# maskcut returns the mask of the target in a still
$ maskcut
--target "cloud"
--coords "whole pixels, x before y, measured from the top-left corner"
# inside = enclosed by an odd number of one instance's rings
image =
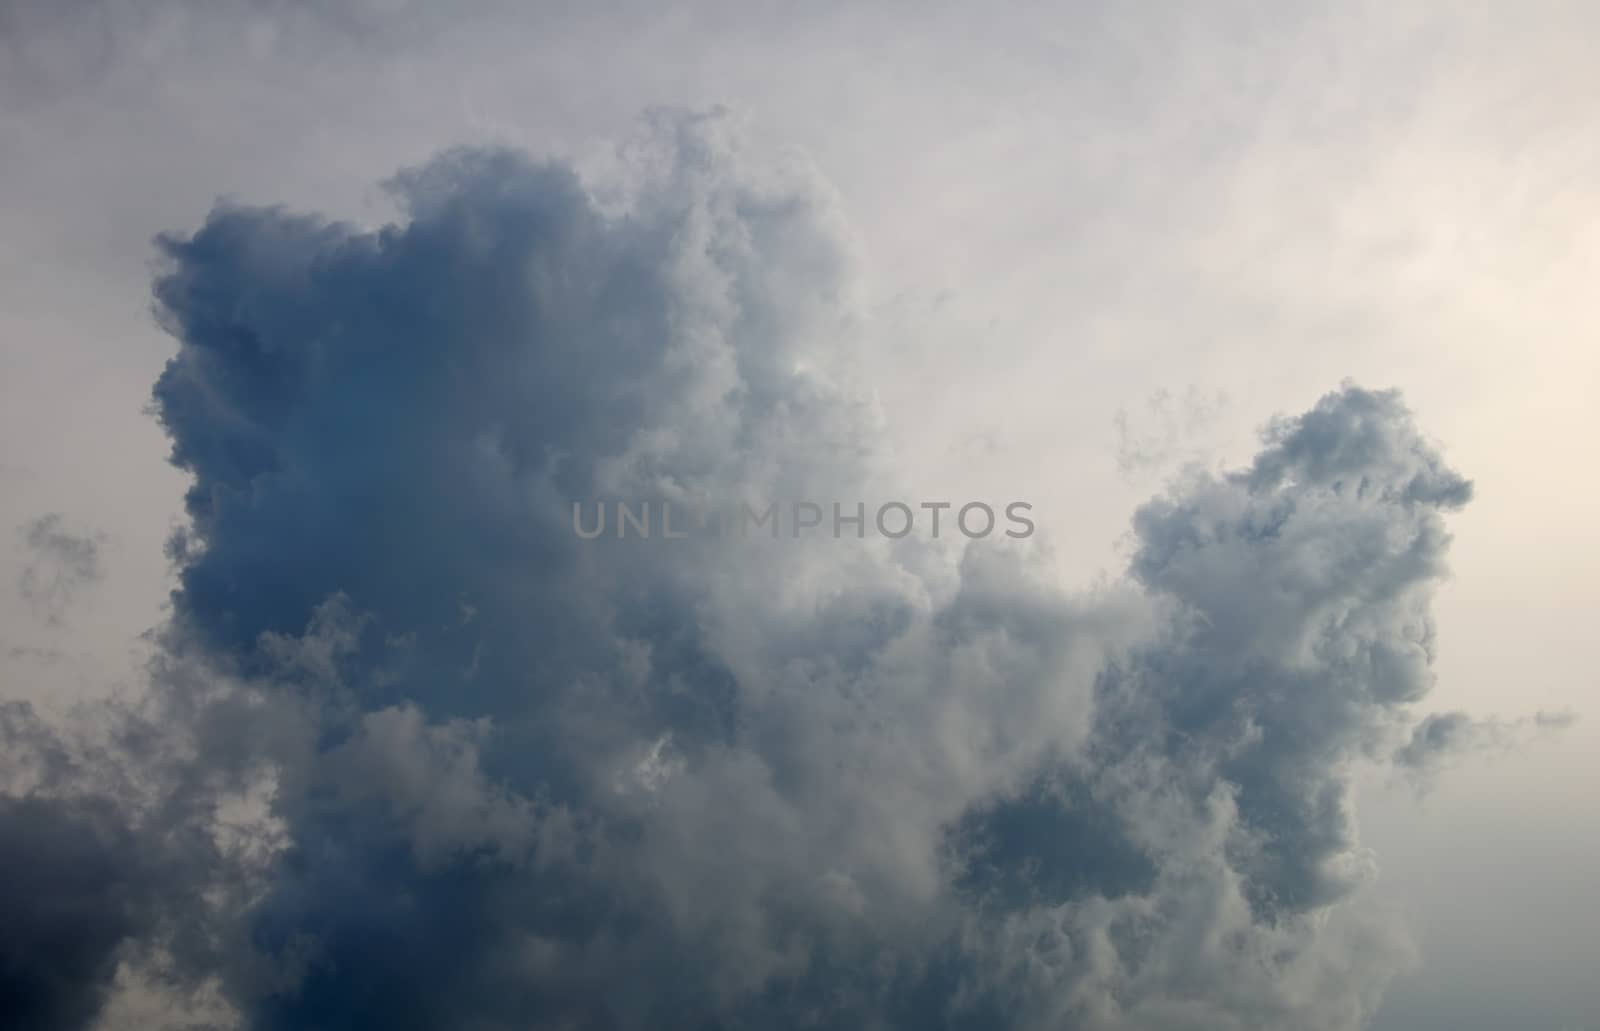
[[[169,972],[165,994],[169,1005],[196,989],[209,965],[199,959],[198,939],[215,928],[196,897],[222,885],[221,869],[200,820],[161,809],[130,777],[164,779],[163,764],[119,737],[138,733],[137,722],[115,716],[113,739],[97,732],[92,719],[84,718],[65,735],[37,716],[27,702],[0,703],[0,904],[7,917],[0,925],[0,1009],[10,1026],[52,1031],[89,1027],[113,994],[120,973],[168,949],[191,961]],[[167,804],[182,806],[174,795]]]
[[[1372,871],[1347,797],[1350,764],[1391,751],[1432,682],[1431,590],[1445,572],[1446,516],[1472,493],[1417,430],[1397,394],[1344,385],[1301,415],[1272,422],[1254,462],[1236,472],[1193,472],[1136,512],[1128,577],[1076,594],[1048,582],[1030,545],[975,542],[958,551],[911,540],[577,540],[569,524],[572,499],[621,496],[764,503],[784,498],[893,496],[893,463],[877,446],[879,418],[853,364],[867,336],[850,237],[829,189],[804,162],[750,156],[726,116],[662,114],[626,149],[607,185],[511,151],[454,150],[391,181],[406,221],[374,231],[274,209],[220,205],[193,236],[165,238],[157,308],[180,348],[155,387],[155,409],[187,474],[189,527],[171,544],[180,575],[148,702],[113,728],[94,790],[134,828],[112,855],[170,855],[205,892],[135,892],[160,918],[84,930],[76,969],[101,992],[117,947],[160,947],[191,987],[214,981],[249,1027],[1359,1028],[1409,951],[1400,933],[1335,910]],[[45,813],[75,766],[40,762],[24,794]]]
[[[0,798],[0,887],[7,926],[0,943],[0,1009],[14,1026],[45,1029],[79,1027],[95,1014],[114,971],[117,946],[139,925],[141,910],[148,905],[147,872],[121,862],[127,852],[126,833],[106,807],[54,804],[31,798]]]
[[[1397,767],[1416,774],[1426,774],[1456,758],[1480,752],[1508,750],[1522,745],[1535,736],[1565,730],[1577,722],[1577,714],[1570,712],[1539,712],[1528,718],[1513,720],[1474,717],[1464,712],[1452,711],[1427,715],[1414,728],[1408,741],[1393,753],[1393,762]]]
[[[80,533],[68,529],[60,513],[47,513],[18,528],[30,556],[19,574],[18,587],[20,595],[38,617],[51,624],[61,625],[68,610],[87,588],[101,580],[104,574],[101,552],[103,537],[97,533]]]

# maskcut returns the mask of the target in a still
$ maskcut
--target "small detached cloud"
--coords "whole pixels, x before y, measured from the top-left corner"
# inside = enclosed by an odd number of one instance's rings
[[[62,625],[69,610],[88,589],[104,577],[102,550],[105,537],[97,532],[79,532],[69,529],[60,513],[48,513],[26,523],[18,529],[27,555],[17,582],[19,595],[38,618],[52,625]]]
[[[1520,747],[1539,736],[1564,730],[1576,724],[1578,715],[1570,711],[1539,712],[1531,717],[1514,720],[1475,717],[1459,711],[1429,714],[1414,728],[1408,741],[1394,752],[1393,761],[1398,768],[1418,775],[1430,773],[1456,759],[1484,752],[1507,751]]]

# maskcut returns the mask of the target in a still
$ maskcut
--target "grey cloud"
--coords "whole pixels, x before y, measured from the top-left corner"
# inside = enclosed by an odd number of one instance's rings
[[[1531,717],[1514,720],[1475,717],[1467,713],[1453,711],[1428,715],[1416,725],[1406,743],[1395,750],[1393,760],[1396,766],[1417,773],[1425,773],[1454,758],[1477,752],[1515,748],[1537,735],[1564,730],[1577,723],[1577,714],[1570,712],[1538,712]]]
[[[206,907],[196,904],[199,893],[218,889],[217,902],[229,896],[205,826],[162,812],[129,776],[168,785],[166,766],[118,740],[132,728],[117,718],[110,738],[93,731],[87,718],[66,731],[39,717],[26,702],[0,703],[0,912],[0,1012],[11,1026],[50,1031],[91,1028],[113,990],[118,972],[158,954],[179,957],[179,965],[167,974],[167,993],[178,1001],[206,978],[203,939],[219,926],[212,922],[199,929]]]
[[[147,921],[152,873],[128,862],[133,852],[126,829],[108,805],[67,804],[28,798],[0,797],[0,910],[6,914],[0,936],[0,1008],[11,1026],[45,1030],[84,1027],[98,1010],[115,971],[118,946]]]
[[[1239,818],[1227,845],[1255,909],[1264,916],[1310,910],[1335,901],[1361,880],[1364,863],[1354,832],[1343,768],[1346,761],[1377,746],[1432,684],[1431,588],[1442,574],[1448,537],[1440,515],[1470,498],[1470,484],[1451,471],[1416,431],[1396,394],[1346,386],[1300,417],[1277,420],[1267,431],[1264,448],[1247,470],[1221,477],[1202,475],[1137,512],[1132,574],[1145,586],[1180,603],[1183,628],[1168,647],[1149,652],[1114,681],[1102,710],[1120,750],[1151,750],[1210,785],[1216,777],[1229,786]]]
[[[9,659],[20,662],[30,662],[42,665],[49,665],[60,661],[65,655],[63,650],[26,645],[11,645],[6,647],[6,655]]]
[[[49,513],[28,522],[18,529],[29,555],[20,573],[17,586],[22,597],[40,618],[52,624],[61,624],[72,605],[86,589],[102,579],[104,572],[101,551],[104,537],[97,533],[82,533],[69,529],[60,513]]]
[[[214,978],[250,1028],[1358,1028],[1407,952],[1395,930],[1328,916],[1370,870],[1348,799],[1348,764],[1388,742],[1431,686],[1430,590],[1444,572],[1445,514],[1471,497],[1393,394],[1345,385],[1302,415],[1276,421],[1247,469],[1186,477],[1136,513],[1129,576],[1090,593],[1064,593],[1025,547],[975,543],[956,555],[910,541],[576,541],[568,526],[570,500],[594,495],[747,500],[858,494],[893,483],[852,358],[869,328],[854,301],[854,257],[830,191],[804,163],[753,160],[723,117],[659,114],[621,159],[626,172],[604,192],[564,166],[510,152],[452,151],[392,181],[408,219],[373,232],[277,210],[220,205],[193,236],[163,238],[158,311],[180,346],[154,390],[175,463],[191,475],[188,529],[172,545],[181,576],[148,704],[117,731],[111,797],[222,902],[155,891],[161,938],[194,983]],[[86,940],[84,967],[100,971],[120,930]]]

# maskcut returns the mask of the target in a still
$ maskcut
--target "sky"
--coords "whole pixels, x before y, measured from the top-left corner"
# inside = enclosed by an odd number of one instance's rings
[[[0,711],[9,937],[0,933],[0,1007],[39,1027],[922,1027],[1576,1029],[1600,1027],[1592,955],[1600,832],[1593,666],[1581,648],[1599,613],[1597,338],[1593,8],[1575,4],[523,4],[11,3],[0,17]],[[1027,500],[1040,533],[1026,542],[613,542],[584,550],[563,522],[574,497],[688,496]]]

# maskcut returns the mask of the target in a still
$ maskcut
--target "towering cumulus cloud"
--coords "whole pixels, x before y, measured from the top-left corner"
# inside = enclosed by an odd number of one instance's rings
[[[1230,475],[1190,477],[1138,511],[1129,577],[1088,594],[1064,593],[1017,542],[987,540],[947,552],[910,539],[578,539],[570,502],[601,497],[744,503],[892,495],[872,406],[850,369],[861,335],[848,242],[827,190],[802,166],[748,161],[720,117],[660,117],[606,190],[512,152],[450,152],[392,182],[406,219],[374,232],[272,209],[220,207],[192,237],[165,239],[157,308],[180,347],[154,391],[176,464],[190,474],[189,527],[172,545],[181,576],[151,696],[99,750],[51,739],[17,712],[9,725],[37,754],[0,822],[42,829],[0,838],[0,863],[41,839],[63,858],[37,892],[85,925],[56,963],[40,950],[60,927],[41,917],[2,927],[5,1005],[28,1000],[44,1027],[83,1027],[119,961],[154,968],[179,994],[209,985],[243,1026],[262,1029],[1094,1029],[1359,1028],[1404,953],[1403,941],[1338,906],[1370,871],[1346,796],[1350,764],[1392,756],[1430,683],[1429,598],[1448,542],[1441,516],[1471,493],[1418,433],[1397,396],[1347,386],[1269,428],[1254,463]]]

